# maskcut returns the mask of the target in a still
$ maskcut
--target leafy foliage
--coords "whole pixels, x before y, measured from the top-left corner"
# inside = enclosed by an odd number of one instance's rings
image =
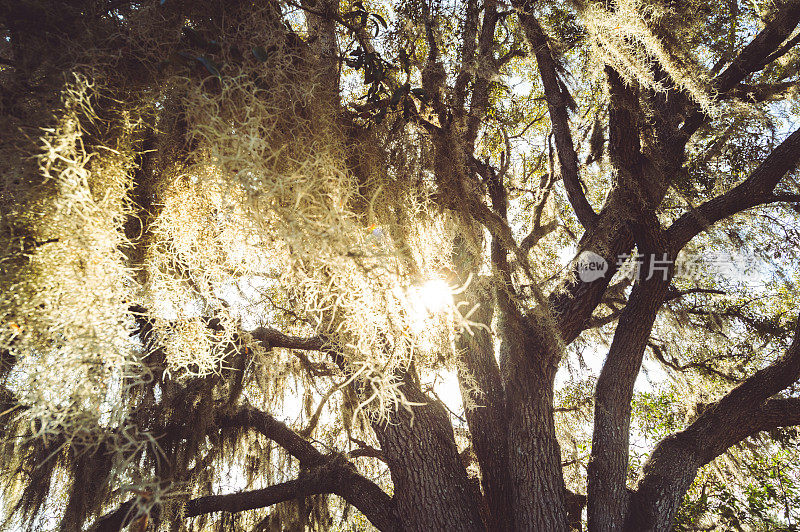
[[[787,2],[674,2],[643,0],[496,3],[398,2],[80,2],[74,6],[42,0],[0,13],[0,417],[4,426],[0,449],[5,526],[79,531],[127,508],[138,526],[164,530],[366,530],[373,525],[347,501],[315,491],[237,513],[194,512],[202,496],[301,483],[346,456],[347,470],[392,495],[394,478],[378,434],[409,416],[413,428],[418,406],[442,403],[464,470],[481,479],[470,415],[490,406],[469,353],[484,340],[506,372],[508,315],[548,333],[523,338],[560,354],[553,415],[567,489],[585,492],[598,374],[635,284],[618,271],[567,346],[555,326],[552,300],[575,298],[575,261],[592,231],[615,235],[633,225],[636,194],[601,227],[587,229],[576,214],[555,107],[561,106],[574,139],[577,188],[594,213],[631,177],[620,171],[619,131],[614,132],[610,71],[630,94],[630,138],[636,137],[643,176],[665,190],[655,215],[663,228],[738,185],[780,146],[797,120],[800,60],[795,29],[780,54],[757,68],[735,90],[719,91],[719,74]],[[654,325],[633,401],[627,484],[633,490],[655,445],[693,422],[730,389],[770,364],[790,346],[798,293],[797,171],[793,169],[775,191],[788,199],[724,219],[692,239],[678,259],[693,267],[674,278]],[[677,530],[797,530],[800,519],[800,458],[796,428],[779,428],[747,438],[701,469],[676,516]],[[703,120],[675,161],[657,151],[660,142],[699,116]],[[272,429],[292,433],[288,444],[253,422],[253,412],[265,413]],[[527,14],[539,21],[543,41],[533,44],[521,17]],[[542,49],[552,56],[553,86],[543,79]],[[777,397],[797,398],[797,382]],[[665,177],[644,162],[676,170]],[[686,113],[665,116],[671,104]]]

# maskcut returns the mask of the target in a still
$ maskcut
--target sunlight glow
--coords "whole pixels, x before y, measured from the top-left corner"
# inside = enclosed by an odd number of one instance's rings
[[[450,307],[453,303],[452,289],[444,280],[438,279],[433,279],[426,282],[419,290],[420,300],[426,311],[432,314],[441,312]]]
[[[421,286],[412,289],[413,299],[413,309],[415,316],[415,321],[423,321],[431,316],[445,311],[453,305],[453,290],[443,279],[432,279],[427,281]]]

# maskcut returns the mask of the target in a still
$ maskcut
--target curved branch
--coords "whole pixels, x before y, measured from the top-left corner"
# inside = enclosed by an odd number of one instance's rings
[[[188,501],[185,506],[184,516],[189,517],[220,511],[237,512],[265,507],[284,501],[317,494],[332,493],[342,497],[357,508],[380,530],[400,530],[399,522],[394,514],[393,503],[389,496],[379,490],[382,495],[376,500],[368,500],[362,490],[363,486],[358,479],[363,479],[346,459],[339,455],[332,455],[325,464],[301,473],[297,479],[262,489],[232,494],[202,497]]]
[[[326,461],[326,456],[319,451],[314,446],[285,424],[267,413],[251,407],[245,407],[233,414],[221,414],[217,416],[217,422],[220,428],[250,428],[260,433],[264,436],[274,441],[299,461],[302,467],[311,467]]]
[[[394,501],[374,483],[357,472],[354,466],[344,459],[335,461],[339,464],[337,474],[340,478],[331,492],[341,496],[348,502],[357,508],[380,530],[399,530],[399,521],[395,513]],[[288,426],[266,413],[251,407],[245,407],[235,414],[218,416],[218,422],[224,426],[235,426],[252,428],[278,444],[299,460],[301,467],[305,468],[317,466],[331,462],[331,456],[323,454]]]
[[[262,489],[222,495],[216,495],[200,497],[186,502],[183,514],[186,518],[221,511],[233,513],[265,507],[289,500],[301,498],[319,494],[330,493],[334,490],[338,471],[329,465],[325,465],[300,474],[299,478]]]
[[[761,204],[768,203],[775,200],[772,192],[784,175],[796,167],[800,159],[800,128],[786,138],[743,182],[724,194],[712,199],[683,215],[671,225],[667,232],[676,253],[693,238],[715,222]]]
[[[774,395],[789,386],[800,378],[800,321],[797,323],[793,342],[783,357],[769,366],[757,372],[716,402],[709,405],[697,419],[685,429],[663,440],[658,444],[644,467],[641,481],[631,500],[624,530],[669,530],[674,514],[686,491],[693,481],[699,468],[712,460],[740,441],[763,430],[800,423],[800,399],[769,399]]]
[[[251,336],[268,348],[282,348],[306,350],[317,351],[322,351],[327,342],[323,337],[319,336],[307,337],[307,338],[288,335],[269,327],[260,327],[250,332]]]
[[[651,215],[649,227],[633,228],[635,234],[644,233],[636,241],[644,256],[641,279],[635,284],[629,300],[620,317],[609,352],[597,382],[595,393],[594,426],[591,456],[587,469],[588,505],[587,509],[589,526],[591,530],[619,530],[625,518],[626,506],[626,482],[628,471],[631,407],[634,385],[642,364],[643,356],[658,311],[667,295],[672,276],[672,268],[659,272],[657,261],[667,256],[664,251],[668,246],[655,215]],[[673,264],[671,260],[664,264]]]
[[[393,502],[390,497],[376,487],[370,492],[364,491],[363,477],[357,473],[354,467],[341,455],[326,456],[326,462],[309,470],[302,471],[297,479],[260,489],[223,495],[213,495],[196,498],[188,501],[184,504],[181,515],[186,518],[222,511],[233,513],[267,507],[285,501],[321,494],[332,493],[342,497],[357,508],[381,531],[400,531],[400,524],[395,514]],[[98,519],[92,530],[96,532],[116,532],[142,515],[146,515],[136,507],[137,500],[133,499],[123,504],[117,510]],[[376,497],[368,497],[376,495],[375,490],[381,493]]]
[[[679,290],[673,287],[671,287],[666,296],[664,301],[670,301],[681,298],[686,295],[699,294],[725,295],[727,293],[725,291],[716,289],[694,288],[683,290]]]

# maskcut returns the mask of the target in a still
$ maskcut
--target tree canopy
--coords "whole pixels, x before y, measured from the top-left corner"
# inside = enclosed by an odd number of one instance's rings
[[[800,153],[800,1],[598,0],[545,1],[215,0],[7,0],[0,3],[0,488],[3,528],[25,530],[578,530],[798,530],[800,520],[800,347],[796,302],[800,297],[800,186],[797,182]]]

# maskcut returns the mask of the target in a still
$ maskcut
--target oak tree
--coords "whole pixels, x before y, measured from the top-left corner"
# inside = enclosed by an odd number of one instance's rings
[[[797,92],[800,73],[800,1],[598,0],[546,1],[216,0],[6,0],[0,3],[0,455],[4,528],[76,530],[361,530],[625,530],[796,529],[799,516],[800,341],[797,337],[800,136]]]

